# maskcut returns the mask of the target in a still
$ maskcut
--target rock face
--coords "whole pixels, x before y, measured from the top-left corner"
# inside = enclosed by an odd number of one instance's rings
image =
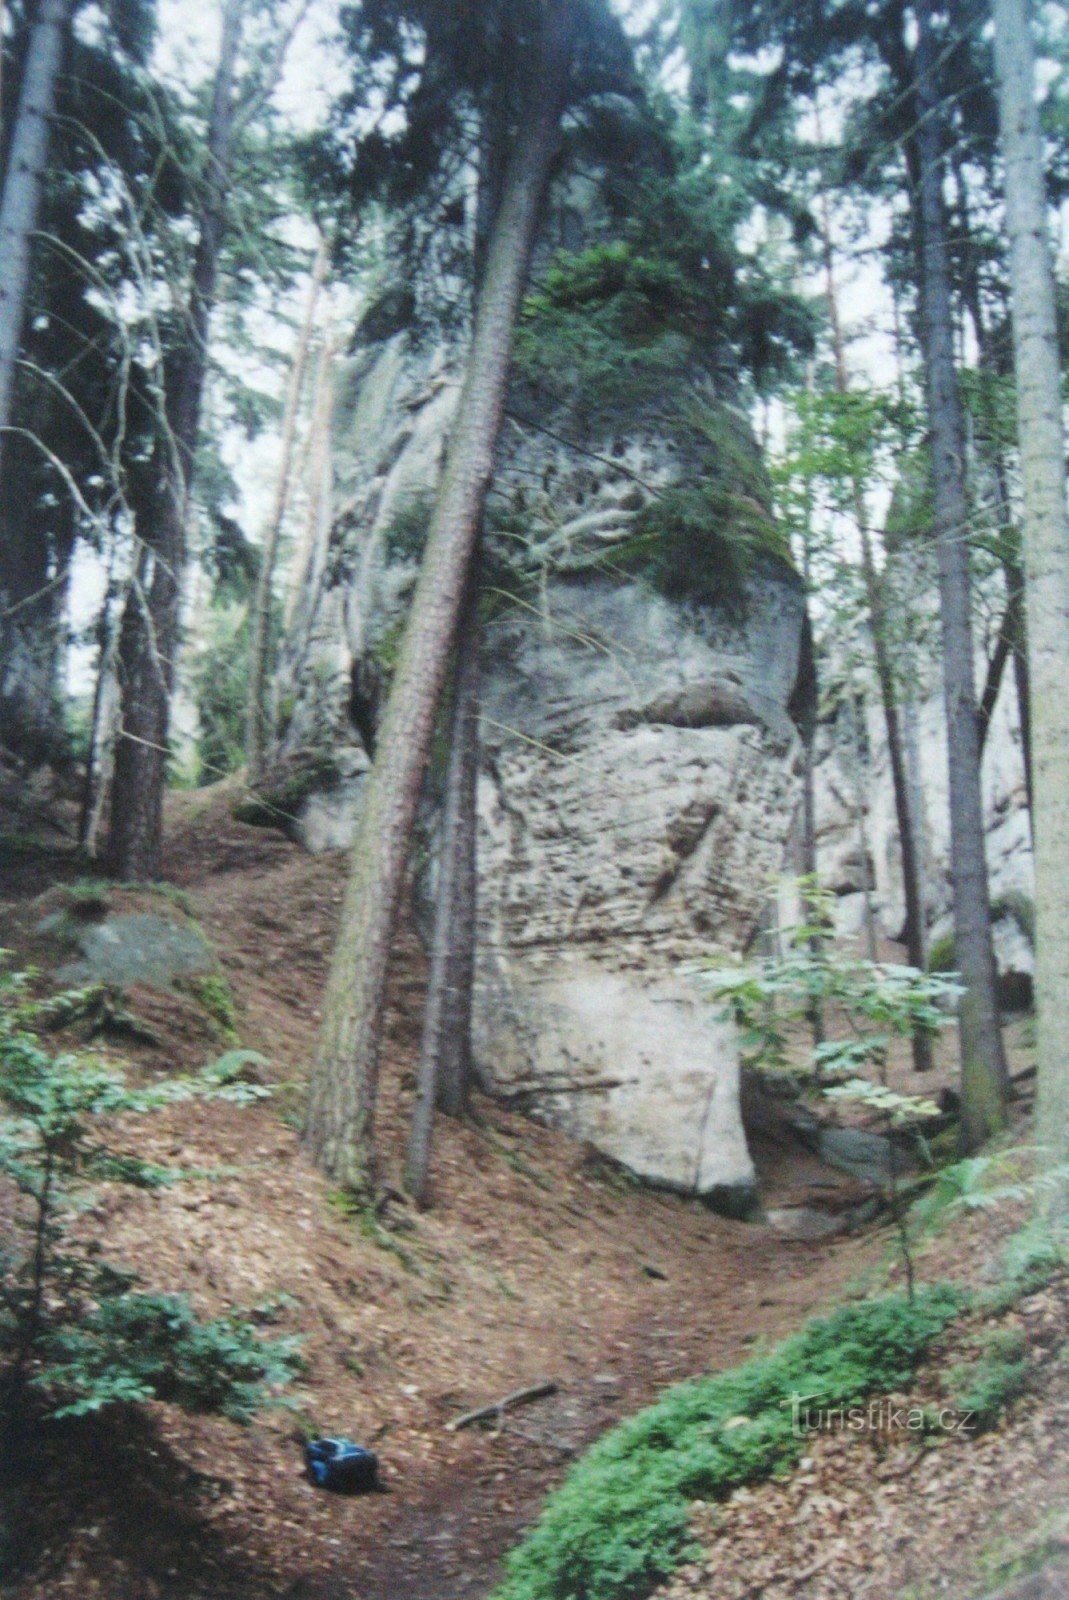
[[[591,1144],[643,1177],[744,1213],[753,1205],[753,1172],[740,1118],[735,1040],[685,972],[688,961],[742,951],[756,932],[772,874],[782,869],[798,798],[798,739],[793,718],[808,715],[812,695],[800,584],[785,562],[762,554],[722,603],[688,598],[685,580],[670,599],[634,561],[637,518],[674,485],[702,486],[716,470],[716,450],[748,477],[737,502],[761,517],[759,466],[745,419],[708,369],[680,371],[676,401],[652,388],[642,404],[578,414],[519,384],[511,400],[488,517],[484,580],[488,608],[483,683],[478,969],[474,1039],[477,1068],[487,1086]],[[335,419],[335,512],[309,551],[279,689],[283,721],[271,798],[309,849],[340,847],[351,840],[385,686],[417,569],[422,521],[442,468],[462,372],[463,338],[429,338],[397,322],[387,295],[366,319],[339,383]]]
[[[798,679],[802,626],[801,591],[789,573],[769,571],[751,585],[745,616],[734,623],[704,607],[673,605],[644,586],[602,579],[557,580],[547,587],[542,617],[511,614],[491,628],[486,657],[480,821],[480,921],[475,1051],[488,1083],[593,1144],[644,1177],[745,1211],[754,1179],[738,1111],[738,1070],[733,1038],[686,973],[687,962],[742,948],[753,934],[768,893],[768,878],[781,868],[796,797],[794,728],[787,711]]]
[[[823,728],[817,742],[816,791],[818,866],[822,880],[838,895],[838,930],[851,935],[862,930],[864,889],[867,880],[878,932],[889,939],[901,938],[905,918],[898,836],[883,720],[873,696],[859,728]],[[995,707],[984,752],[982,773],[994,942],[1004,1005],[1009,1009],[1030,1003],[1034,956],[1032,938],[1033,866],[1020,731],[1011,675],[1007,672]],[[929,939],[932,949],[952,936],[948,786],[944,710],[939,682],[924,683],[916,705],[909,710],[913,749],[906,748],[922,822],[921,850]]]

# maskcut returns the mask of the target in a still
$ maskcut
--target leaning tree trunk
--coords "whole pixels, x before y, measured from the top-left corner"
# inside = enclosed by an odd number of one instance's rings
[[[435,1108],[457,1118],[467,1109],[472,1071],[471,1028],[477,933],[477,809],[480,699],[479,658],[481,640],[479,609],[480,526],[458,629],[447,777],[443,801],[431,954],[416,1098],[406,1166],[406,1185],[418,1204],[426,1203]],[[501,203],[507,158],[507,111],[498,92],[483,109],[479,159],[474,258],[475,304],[478,308],[493,226]]]
[[[1044,1199],[1052,1213],[1063,1218],[1069,1211],[1069,735],[1069,521],[1066,510],[1065,434],[1041,135],[1036,105],[1035,64],[1026,0],[994,0],[995,52],[1003,152],[1024,504],[1023,523],[1029,658],[1032,684],[1035,869],[1037,1041],[1037,1139],[1044,1164],[1059,1175]]]
[[[165,371],[164,436],[157,445],[157,484],[155,515],[124,614],[119,651],[122,711],[113,778],[109,855],[112,873],[125,881],[154,879],[161,870],[163,816],[170,710],[180,638],[180,604],[186,557],[188,509],[208,361],[209,324],[216,297],[220,254],[225,228],[225,201],[231,163],[235,81],[244,0],[227,0],[209,124],[205,186],[184,341]]]
[[[262,780],[267,724],[267,664],[273,587],[280,537],[289,497],[298,417],[319,294],[326,274],[328,259],[326,240],[321,238],[317,249],[308,294],[288,382],[281,433],[279,460],[274,496],[261,547],[261,561],[253,607],[245,729],[246,741],[247,784],[254,789]]]
[[[29,36],[0,207],[0,260],[4,264],[0,280],[0,446],[4,430],[11,426],[14,383],[29,286],[32,238],[37,225],[50,142],[50,121],[74,0],[41,0]]]
[[[469,578],[469,589],[458,629],[448,768],[443,799],[432,946],[417,1094],[406,1165],[406,1187],[419,1205],[426,1201],[433,1120],[436,1107],[456,1118],[466,1110],[471,1074],[471,1016],[477,903],[477,790],[479,755],[479,664],[480,636],[476,563]]]
[[[963,477],[964,433],[956,378],[942,177],[941,133],[932,64],[931,24],[928,0],[918,6],[916,149],[920,168],[916,208],[941,610],[949,776],[949,798],[956,962],[965,987],[959,1014],[962,1085],[962,1145],[972,1151],[1004,1125],[1008,1080],[997,1005],[996,975],[991,932],[981,786],[979,736],[975,694],[967,504]]]
[[[306,1137],[317,1160],[338,1182],[365,1191],[373,1180],[373,1127],[385,978],[415,813],[471,559],[493,469],[495,447],[502,419],[513,337],[541,206],[558,146],[569,73],[574,7],[565,0],[547,6],[540,60],[533,65],[531,105],[518,130],[487,259],[465,379],[445,473],[429,529],[425,555],[383,723],[375,763],[367,783],[324,1005],[324,1016],[310,1098]]]

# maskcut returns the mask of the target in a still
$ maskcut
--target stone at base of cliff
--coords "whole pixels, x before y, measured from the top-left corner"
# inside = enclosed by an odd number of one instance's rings
[[[710,1210],[721,1216],[734,1220],[746,1222],[762,1222],[766,1220],[756,1183],[752,1181],[715,1185],[701,1195],[702,1202]]]
[[[498,953],[493,969],[484,955],[475,1024],[475,1047],[481,1074],[493,1091],[521,1103],[540,1118],[586,1142],[648,1183],[700,1198],[730,1215],[753,1215],[756,1203],[755,1177],[739,1113],[738,1064],[733,1031],[700,996],[690,980],[641,970],[614,971],[579,956],[535,970],[526,960],[506,960]]]

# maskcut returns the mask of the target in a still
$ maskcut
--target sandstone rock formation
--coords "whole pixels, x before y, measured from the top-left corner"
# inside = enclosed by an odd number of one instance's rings
[[[905,915],[896,819],[882,716],[872,696],[863,713],[861,762],[850,729],[823,728],[817,740],[816,791],[818,866],[822,879],[838,896],[838,925],[841,932],[855,935],[862,930],[864,887],[868,882],[878,933],[893,940],[901,937]],[[1011,1007],[1029,1003],[1034,962],[1032,930],[1033,863],[1020,733],[1012,682],[1007,672],[995,709],[985,749],[982,771],[994,939],[1004,1003]],[[944,959],[952,959],[952,930],[945,716],[935,665],[913,712],[915,792],[921,806],[924,889],[930,947],[946,946]]]
[[[753,1173],[740,1118],[735,1040],[685,972],[687,962],[745,949],[767,904],[769,876],[782,869],[798,798],[798,740],[794,720],[813,693],[800,583],[785,562],[765,553],[713,603],[716,573],[693,574],[704,599],[660,591],[634,553],[636,520],[674,485],[706,483],[720,438],[735,473],[761,474],[747,422],[718,377],[696,367],[680,373],[675,406],[652,387],[644,404],[579,416],[520,383],[512,399],[488,521],[484,589],[489,616],[484,664],[483,771],[480,787],[480,908],[475,1050],[484,1082],[649,1179],[744,1212],[753,1204]],[[388,295],[366,320],[338,387],[334,516],[307,562],[279,688],[282,719],[271,799],[310,850],[349,842],[384,688],[417,566],[422,519],[440,473],[457,396],[463,339],[426,337]],[[747,517],[768,518],[750,481],[738,495]]]
[[[480,807],[480,923],[475,1047],[477,1060],[492,1085],[592,1143],[644,1177],[745,1211],[753,1176],[739,1118],[737,1064],[731,1031],[696,990],[687,963],[745,947],[758,924],[772,876],[781,869],[797,793],[794,729],[787,710],[797,683],[803,620],[800,588],[788,572],[767,571],[751,584],[745,618],[732,622],[704,607],[673,605],[640,584],[620,584],[601,576],[548,583],[540,616],[509,613],[491,629],[487,652]]]

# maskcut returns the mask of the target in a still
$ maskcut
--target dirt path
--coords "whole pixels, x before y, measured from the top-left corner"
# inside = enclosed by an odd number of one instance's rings
[[[711,1215],[698,1205],[640,1188],[560,1136],[484,1100],[470,1123],[445,1123],[436,1135],[434,1208],[421,1216],[394,1202],[381,1220],[348,1214],[305,1158],[294,1127],[342,885],[341,861],[308,858],[279,836],[234,824],[224,794],[180,796],[169,867],[218,949],[235,995],[242,1041],[270,1056],[275,1100],[244,1112],[225,1106],[177,1107],[160,1118],[141,1150],[217,1173],[210,1183],[145,1196],[118,1191],[107,1197],[108,1254],[133,1265],[151,1285],[187,1291],[203,1311],[278,1302],[278,1331],[299,1333],[309,1362],[297,1422],[269,1414],[250,1431],[160,1408],[122,1436],[105,1432],[65,1475],[37,1495],[48,1560],[5,1594],[19,1600],[96,1595],[116,1600],[465,1600],[491,1592],[500,1560],[579,1448],[672,1381],[743,1359],[756,1342],[775,1338],[842,1293],[882,1244],[870,1238],[803,1243]],[[387,1183],[397,1178],[411,1098],[423,976],[421,951],[410,932],[402,938],[390,1007],[379,1132]],[[301,1474],[300,1431],[347,1432],[379,1449],[390,1493],[352,1502],[313,1491]],[[770,1140],[756,1152],[768,1204],[845,1204],[857,1191],[791,1145]],[[558,1381],[558,1395],[517,1412],[499,1433],[445,1431],[450,1417],[545,1375]],[[194,1065],[184,1040],[175,1036],[172,1065]],[[118,1483],[100,1465],[113,1457]]]

